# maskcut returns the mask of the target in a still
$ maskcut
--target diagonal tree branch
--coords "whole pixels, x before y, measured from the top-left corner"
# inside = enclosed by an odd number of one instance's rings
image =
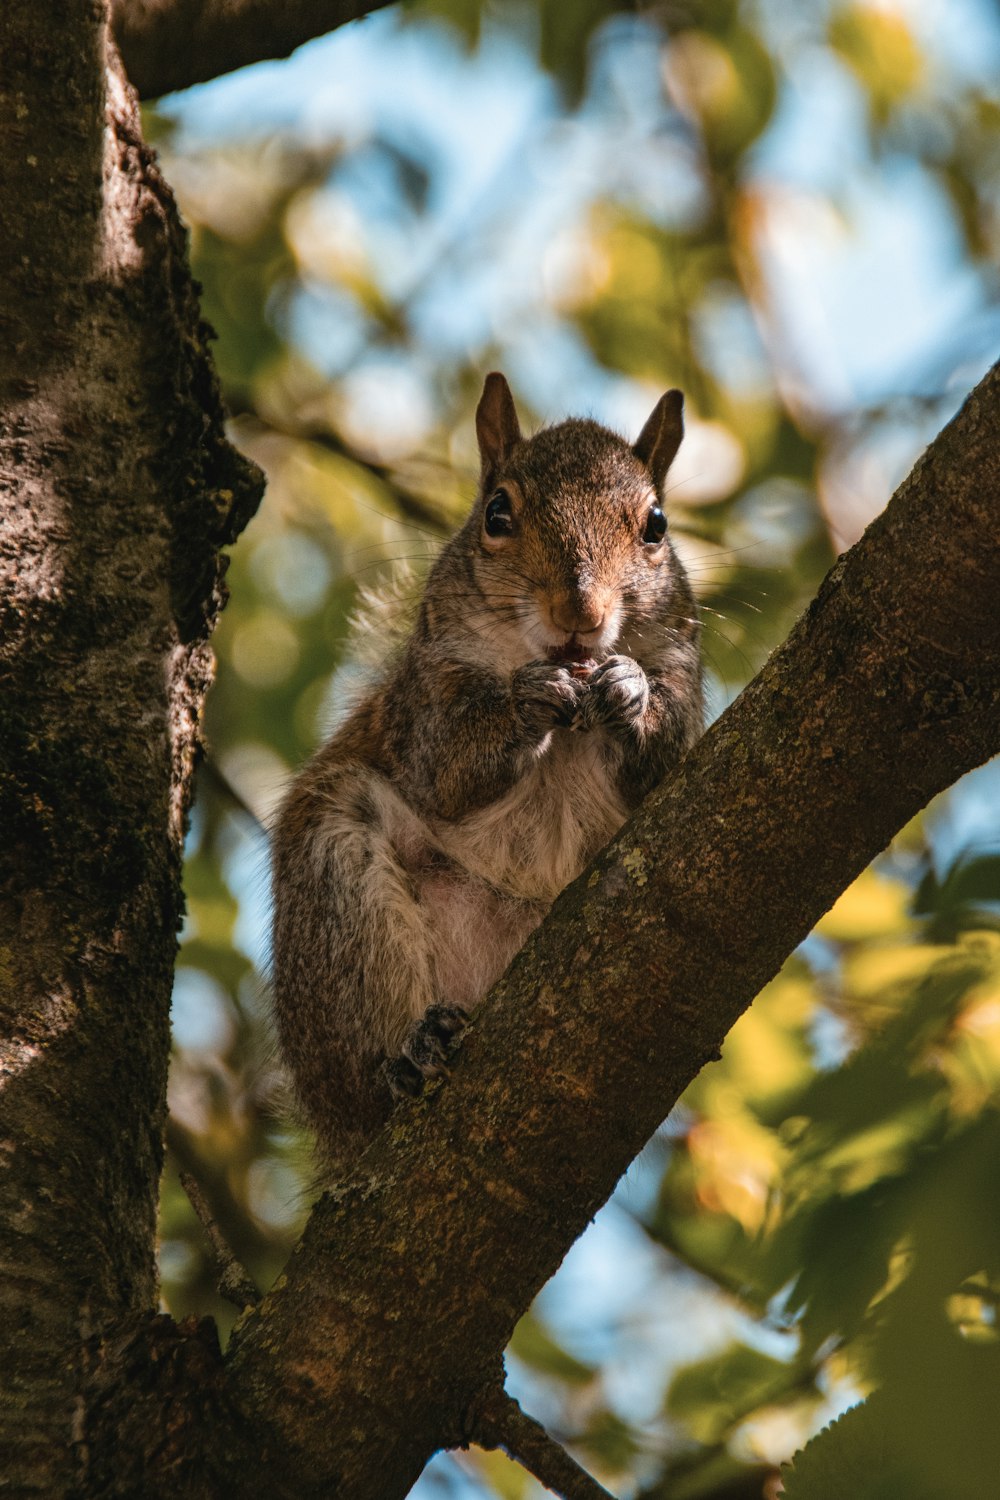
[[[842,889],[934,794],[1000,749],[1000,444],[1000,365],[983,380],[855,548],[837,564],[785,645],[617,839],[564,895],[467,1032],[450,1083],[397,1114],[350,1174],[320,1205],[278,1285],[236,1330],[228,1359],[230,1393],[258,1435],[262,1493],[383,1500],[405,1495],[434,1449],[463,1442],[462,1416],[482,1393],[517,1320],[687,1083],[718,1053],[728,1028]]]
[[[387,6],[392,0],[111,0],[112,26],[129,79],[144,100],[205,81],[258,61],[288,57],[301,44]]]
[[[525,1414],[517,1401],[498,1386],[483,1396],[476,1411],[469,1416],[470,1438],[485,1449],[501,1448],[537,1478],[547,1489],[566,1500],[614,1500],[613,1496],[576,1463],[574,1459],[533,1419]]]

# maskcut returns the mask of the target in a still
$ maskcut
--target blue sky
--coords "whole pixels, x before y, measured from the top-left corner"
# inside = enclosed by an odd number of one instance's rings
[[[611,45],[598,50],[602,87],[571,127],[562,115],[556,88],[536,67],[525,41],[511,29],[488,29],[486,43],[472,56],[442,25],[403,25],[390,9],[303,47],[288,61],[258,65],[165,102],[190,142],[285,130],[318,144],[333,138],[360,142],[374,131],[403,143],[417,139],[437,164],[434,202],[419,224],[401,224],[372,163],[345,186],[359,203],[383,286],[395,298],[427,282],[414,310],[416,328],[429,347],[446,356],[481,344],[498,326],[512,342],[520,384],[543,411],[558,404],[569,377],[596,415],[614,417],[615,392],[559,329],[536,326],[517,330],[517,319],[532,305],[551,239],[582,213],[598,182],[657,217],[683,216],[685,195],[698,191],[677,144],[654,133],[662,102],[656,56],[641,22],[618,22]],[[819,405],[835,411],[878,400],[886,391],[927,389],[952,351],[965,347],[984,302],[979,277],[963,262],[956,230],[940,188],[908,159],[868,160],[861,92],[824,47],[799,48],[777,111],[755,155],[756,171],[789,195],[767,234],[767,255],[777,314],[799,373]],[[911,4],[910,21],[934,40],[943,89],[951,79],[988,78],[1000,63],[1000,25],[984,0]],[[342,307],[300,306],[294,332],[313,359],[328,370],[350,353],[350,328],[344,334]],[[983,333],[983,365],[998,330],[993,319]],[[443,259],[453,277],[427,276]]]

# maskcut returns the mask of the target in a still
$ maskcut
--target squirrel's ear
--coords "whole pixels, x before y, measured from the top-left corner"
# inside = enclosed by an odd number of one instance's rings
[[[660,398],[643,428],[633,448],[633,452],[649,468],[658,492],[662,489],[663,482],[680,445],[684,433],[683,416],[683,393],[676,389],[671,389]]]
[[[476,414],[476,428],[481,458],[482,473],[484,478],[499,468],[521,436],[519,424],[511,392],[505,377],[498,372],[491,372],[487,376]]]

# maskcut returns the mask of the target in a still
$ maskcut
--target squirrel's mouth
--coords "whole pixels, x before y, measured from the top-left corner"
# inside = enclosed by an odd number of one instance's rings
[[[570,640],[559,646],[549,647],[546,654],[549,661],[557,665],[581,665],[592,666],[597,665],[593,656],[592,648],[571,638]]]

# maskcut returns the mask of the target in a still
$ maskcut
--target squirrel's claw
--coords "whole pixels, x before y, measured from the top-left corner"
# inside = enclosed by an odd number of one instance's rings
[[[424,1077],[415,1065],[405,1056],[385,1060],[382,1065],[382,1072],[388,1086],[391,1097],[395,1101],[405,1098],[413,1098],[419,1096],[424,1086]]]
[[[383,1070],[392,1098],[418,1097],[427,1081],[450,1078],[446,1062],[454,1043],[454,1039],[467,1024],[467,1013],[458,1007],[434,1004],[430,1006],[421,1018],[415,1022],[403,1045],[401,1056],[385,1061]]]

